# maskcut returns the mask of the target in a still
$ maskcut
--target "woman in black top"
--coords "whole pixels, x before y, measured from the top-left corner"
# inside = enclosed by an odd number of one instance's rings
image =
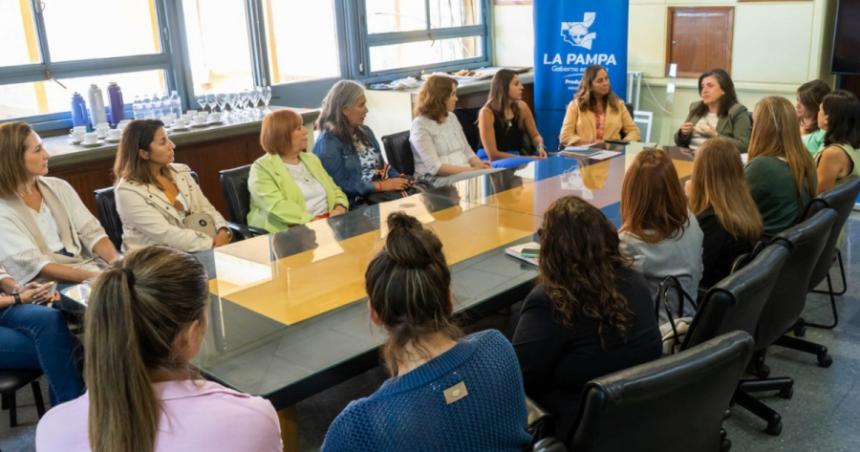
[[[703,273],[699,287],[705,290],[730,274],[735,259],[742,254],[751,251],[756,241],[761,237],[763,228],[762,219],[747,185],[741,160],[733,141],[723,137],[709,139],[696,153],[691,178],[685,187],[690,210],[695,213],[703,234]]]
[[[643,276],[629,267],[629,263],[619,252],[619,241],[616,229],[597,208],[577,197],[568,196],[556,200],[545,215],[541,237],[539,284],[525,300],[513,339],[513,343],[523,372],[526,393],[554,416],[559,437],[565,438],[572,427],[584,384],[591,379],[661,357],[661,341],[648,285]]]
[[[492,161],[524,155],[529,155],[542,158],[546,157],[542,138],[537,129],[534,117],[526,102],[522,101],[523,86],[514,72],[506,69],[501,69],[493,77],[487,102],[481,109],[478,116],[478,127],[485,156],[478,153],[481,158],[488,158]]]

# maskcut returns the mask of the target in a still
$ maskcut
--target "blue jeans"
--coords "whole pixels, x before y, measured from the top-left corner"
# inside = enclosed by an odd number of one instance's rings
[[[9,306],[0,310],[0,369],[41,369],[48,377],[50,398],[52,405],[75,399],[84,393],[84,385],[79,367],[81,347],[79,341],[70,333],[62,313],[56,309],[39,305],[26,304]]]

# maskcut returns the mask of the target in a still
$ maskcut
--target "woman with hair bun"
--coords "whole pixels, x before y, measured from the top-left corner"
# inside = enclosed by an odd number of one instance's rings
[[[271,404],[262,398],[249,396],[199,378],[189,364],[199,350],[207,328],[207,311],[209,304],[208,278],[203,267],[192,255],[166,247],[150,246],[134,251],[103,273],[93,285],[85,320],[85,376],[89,389],[83,396],[50,410],[39,423],[36,436],[37,449],[45,451],[142,452],[188,450],[234,452],[262,452],[282,450],[278,418]]]
[[[382,350],[384,361],[392,376],[371,396],[351,402],[337,417],[326,435],[322,450],[326,452],[353,450],[396,451],[410,450],[459,451],[465,450],[520,451],[531,441],[525,429],[527,420],[523,387],[516,356],[510,343],[497,330],[482,331],[463,337],[452,319],[451,278],[439,238],[416,219],[403,213],[393,213],[387,220],[389,231],[384,248],[370,263],[365,274],[365,283],[372,322],[385,329],[389,336]]]
[[[631,268],[632,262],[620,254],[618,235],[615,228],[600,210],[578,197],[566,196],[555,201],[546,213],[540,235],[539,283],[525,299],[513,341],[522,370],[527,394],[555,417],[558,437],[565,438],[573,425],[580,397],[586,382],[600,376],[658,358],[662,354],[661,342],[648,285],[643,275]]]

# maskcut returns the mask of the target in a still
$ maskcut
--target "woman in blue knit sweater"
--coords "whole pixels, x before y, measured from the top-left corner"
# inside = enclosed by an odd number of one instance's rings
[[[496,330],[483,331],[463,337],[452,321],[451,278],[439,238],[414,218],[401,212],[388,216],[389,233],[384,248],[370,263],[365,274],[371,320],[386,330],[390,337],[383,348],[384,360],[392,376],[371,396],[351,402],[335,419],[326,435],[322,449],[326,452],[351,450],[382,451],[521,451],[529,442],[523,384],[516,355],[510,343]]]

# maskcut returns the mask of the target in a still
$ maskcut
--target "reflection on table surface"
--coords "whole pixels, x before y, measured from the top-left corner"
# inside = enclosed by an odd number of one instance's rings
[[[459,312],[497,303],[511,303],[510,296],[527,291],[536,275],[536,269],[504,255],[505,247],[532,239],[548,206],[560,196],[577,195],[599,207],[618,225],[618,206],[624,172],[643,145],[630,144],[622,155],[603,161],[587,161],[557,156],[535,161],[523,167],[464,180],[447,187],[429,189],[423,193],[374,206],[365,206],[331,219],[317,221],[279,233],[258,237],[197,254],[209,271],[212,300],[209,334],[195,364],[207,375],[242,391],[268,396],[279,406],[294,403],[359,371],[355,361],[375,362],[374,351],[384,341],[384,334],[370,324],[365,303],[364,272],[370,259],[382,248],[387,230],[384,219],[392,212],[404,211],[414,216],[440,236],[452,274],[455,309]],[[688,176],[692,167],[692,155],[682,149],[669,150],[681,178]]]

